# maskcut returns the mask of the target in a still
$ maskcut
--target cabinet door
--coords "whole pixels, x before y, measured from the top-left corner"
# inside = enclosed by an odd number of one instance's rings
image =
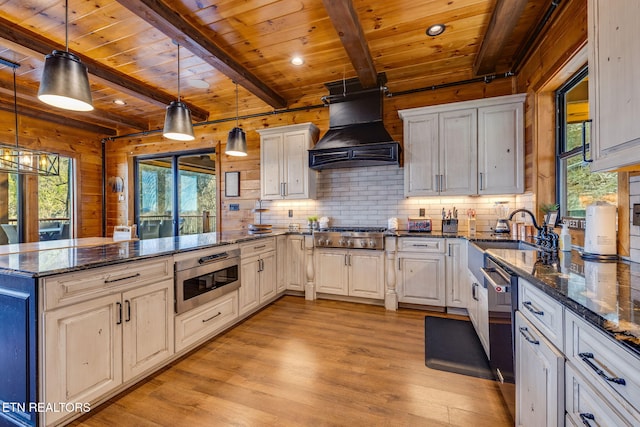
[[[241,285],[239,289],[239,311],[240,315],[247,313],[257,307],[259,303],[259,282],[260,278],[259,273],[259,256],[254,256],[241,260]]]
[[[279,199],[283,198],[282,191],[282,187],[284,172],[282,168],[283,146],[283,134],[275,134],[273,135],[266,135],[261,138],[261,198],[266,200]]]
[[[488,290],[481,283],[476,288],[476,294],[478,299],[477,304],[477,312],[478,330],[477,330],[479,338],[487,356],[490,360],[489,330],[488,295]]]
[[[275,252],[272,251],[261,255],[260,260],[260,273],[259,271],[260,278],[259,285],[260,295],[259,300],[261,304],[275,297],[276,293],[276,257]]]
[[[447,249],[445,262],[446,272],[445,270],[446,290],[446,303],[447,307],[463,308],[467,308],[468,285],[467,284],[466,240],[460,239],[447,239],[446,244]]]
[[[468,295],[468,301],[467,308],[469,317],[475,329],[477,334],[480,335],[479,329],[478,316],[478,287],[480,286],[475,276],[467,268],[468,281],[469,285],[467,289]]]
[[[634,41],[640,39],[640,27],[637,23],[637,18],[640,14],[640,3],[636,0],[618,0],[614,2],[594,0],[588,2],[589,78],[589,97],[590,113],[593,120],[593,136],[591,153],[594,160],[590,168],[595,171],[607,170],[640,163],[640,119],[640,53]]]
[[[439,187],[441,195],[464,195],[475,194],[477,189],[477,109],[473,108],[442,113],[439,114],[439,126],[440,138],[439,145],[439,166],[441,177]]]
[[[45,382],[44,402],[90,402],[107,393],[122,383],[122,327],[123,315],[120,294],[98,298],[45,313],[44,318],[45,325],[44,332],[45,347],[43,353]],[[51,423],[65,416],[64,412],[47,412],[46,423]]]
[[[511,103],[502,105],[478,108],[478,195],[524,193],[524,140],[523,103]]]
[[[562,354],[519,312],[516,313],[516,321],[516,425],[525,427],[556,426],[563,424],[564,416],[564,358]]]
[[[316,250],[314,256],[316,267],[316,287],[318,292],[341,295],[348,295],[348,262],[347,251],[339,250]]]
[[[308,132],[289,132],[284,134],[284,141],[283,156],[284,162],[283,167],[284,171],[285,197],[288,199],[304,199],[309,198],[308,191],[308,176],[309,172],[308,165]]]
[[[305,267],[304,236],[294,235],[289,235],[287,242],[287,257],[285,278],[286,282],[286,289],[291,290],[304,291],[306,278]]]
[[[284,235],[276,236],[276,261],[277,265],[276,270],[276,293],[283,293],[286,289],[286,274],[288,261],[287,254],[288,236]]]
[[[139,288],[123,293],[123,381],[126,381],[161,363],[174,353],[174,312],[173,281],[165,281],[160,283]]]
[[[439,173],[438,158],[439,137],[438,126],[438,114],[430,114],[424,116],[407,119],[404,123],[404,150],[405,154],[404,179],[405,197],[437,195],[438,191],[437,182]]]
[[[446,301],[445,288],[445,277],[444,254],[401,254],[399,258],[399,265],[398,300],[401,302],[437,306],[445,306]]]
[[[384,251],[352,251],[348,253],[349,275],[349,296],[379,299],[384,299]]]

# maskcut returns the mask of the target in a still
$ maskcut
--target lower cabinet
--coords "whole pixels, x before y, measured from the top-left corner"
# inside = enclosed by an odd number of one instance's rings
[[[562,353],[558,350],[523,316],[521,312],[517,312],[515,333],[517,390],[516,391],[516,425],[525,427],[530,426],[534,427],[562,425],[564,420],[564,407],[563,403],[564,391],[564,358]]]
[[[49,311],[44,313],[44,348],[43,352],[44,374],[44,402],[76,402],[81,403],[93,401],[120,385],[160,364],[174,353],[174,321],[173,280],[166,280],[158,283],[115,294],[108,295]],[[46,412],[46,424],[52,423],[66,416],[66,412]]]
[[[316,267],[316,286],[317,292],[339,295],[379,299],[384,299],[384,252],[371,250],[316,249],[313,254]]]
[[[306,277],[305,239],[305,235],[288,235],[286,243],[286,261],[283,267],[284,267],[285,288],[288,290],[303,291],[305,290]]]
[[[241,285],[239,289],[239,314],[242,315],[250,312],[256,309],[262,304],[276,297],[276,288],[277,284],[276,269],[276,243],[275,239],[265,239],[265,241],[261,240],[240,246],[241,252]]]
[[[485,352],[488,358],[490,357],[489,334],[488,309],[488,292],[482,281],[479,281],[471,271],[467,269],[468,287],[468,292],[467,309],[470,320],[474,327]]]
[[[445,257],[443,253],[422,253],[402,252],[398,254],[398,282],[397,286],[398,296],[398,301],[400,302],[444,307],[446,305],[445,280]]]
[[[466,249],[467,241],[463,239],[446,239],[445,275],[446,306],[452,308],[466,309],[468,304],[468,285],[466,272],[467,258],[466,260],[467,251]]]

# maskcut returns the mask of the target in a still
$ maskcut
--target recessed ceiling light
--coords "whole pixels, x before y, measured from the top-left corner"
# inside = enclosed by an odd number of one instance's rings
[[[114,99],[113,102],[114,104],[122,106],[126,105],[126,102],[124,100],[120,99]]]
[[[210,87],[209,83],[201,79],[188,79],[187,82],[190,86],[197,88],[204,89],[206,89]]]
[[[437,36],[441,34],[445,31],[446,27],[444,24],[433,24],[435,25],[431,25],[426,31],[426,34],[433,37],[433,36]]]
[[[291,58],[291,63],[294,65],[298,66],[304,64],[304,61],[302,57],[296,56]]]

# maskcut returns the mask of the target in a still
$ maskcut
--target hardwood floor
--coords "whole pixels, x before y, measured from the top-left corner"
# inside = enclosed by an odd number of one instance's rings
[[[405,309],[390,313],[382,307],[327,300],[307,301],[299,297],[288,296],[279,300],[133,389],[92,410],[89,416],[75,422],[73,426],[228,426],[329,426],[333,425],[366,426],[453,426],[496,427],[513,425],[494,382],[430,369],[424,364],[424,312]]]

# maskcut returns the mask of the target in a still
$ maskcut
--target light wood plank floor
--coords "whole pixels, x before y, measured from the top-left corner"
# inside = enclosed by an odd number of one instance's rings
[[[512,425],[495,382],[429,369],[424,364],[424,312],[406,309],[391,313],[382,307],[326,300],[306,301],[300,297],[288,296],[279,300],[133,389],[92,410],[90,414],[71,425],[78,426],[344,426],[452,426],[495,427]]]

